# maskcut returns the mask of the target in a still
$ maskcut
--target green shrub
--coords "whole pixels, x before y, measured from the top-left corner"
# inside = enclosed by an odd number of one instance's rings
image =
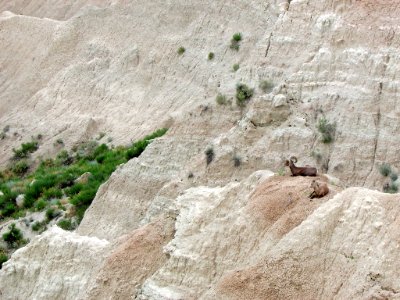
[[[1,213],[3,217],[7,217],[12,215],[13,214],[17,211],[17,207],[12,203],[7,203],[3,209],[2,209]]]
[[[46,218],[48,222],[60,215],[61,212],[52,208],[50,208],[46,210]]]
[[[226,96],[219,93],[216,98],[216,100],[217,104],[222,105],[228,104],[227,103]]]
[[[183,55],[185,53],[186,49],[182,46],[180,47],[179,47],[177,52],[179,55]]]
[[[240,33],[235,33],[232,38],[231,41],[231,43],[230,48],[234,50],[238,51],[240,47],[240,42],[242,39],[242,34]]]
[[[73,162],[73,157],[72,157],[69,155],[67,150],[62,150],[61,153],[60,151],[56,157],[56,163],[58,166],[62,166],[62,165],[66,166],[72,164]]]
[[[319,121],[317,127],[318,130],[322,135],[321,139],[323,143],[331,143],[334,139],[334,138],[336,127],[335,125],[327,121],[325,117],[323,117],[319,119]]]
[[[246,103],[253,95],[254,90],[248,87],[247,85],[243,84],[238,84],[236,87],[236,100],[237,105],[241,107],[245,106]]]
[[[59,227],[65,230],[71,231],[75,229],[76,228],[76,224],[70,219],[61,219],[57,224]]]
[[[39,148],[38,143],[37,141],[33,141],[28,143],[23,143],[19,149],[13,149],[14,154],[13,159],[17,160],[21,159],[26,158],[30,155],[29,154],[34,152]]]
[[[206,157],[206,162],[208,166],[213,160],[215,155],[214,151],[212,147],[210,147],[206,149],[205,153]]]
[[[47,228],[46,223],[47,225],[46,221],[42,221],[42,222],[37,221],[31,225],[31,226],[32,231],[38,232],[42,232],[46,230]]]
[[[208,55],[208,60],[213,60],[215,56],[216,55],[212,52],[211,51]]]
[[[39,200],[35,202],[34,206],[37,211],[41,211],[42,210],[46,207],[48,203],[43,199],[39,199]]]
[[[240,68],[239,64],[234,64],[233,67],[232,66],[234,72],[235,72]]]
[[[383,187],[383,191],[386,193],[397,193],[399,189],[398,184],[394,181],[393,180],[389,183],[390,182],[385,183]]]
[[[386,164],[382,164],[379,168],[379,171],[381,175],[385,177],[389,176],[390,172],[391,174],[391,169],[390,165],[385,163]]]
[[[274,87],[273,83],[267,80],[264,80],[260,82],[259,87],[264,93],[272,91],[273,87]]]
[[[63,195],[62,191],[59,189],[55,187],[51,187],[53,188],[50,188],[43,193],[43,198],[48,200],[53,199],[58,199],[62,197]]]
[[[12,172],[18,176],[21,176],[25,174],[29,169],[29,165],[26,160],[22,160],[15,163],[12,168]]]
[[[398,179],[398,175],[396,173],[392,173],[391,172],[390,177],[393,182],[397,180]]]
[[[37,180],[26,188],[24,200],[24,207],[28,208],[32,207],[35,201],[40,198],[42,194],[45,190],[50,188],[56,185],[57,181],[56,180],[56,176],[52,174],[50,174]]]
[[[16,248],[20,246],[25,243],[25,240],[23,239],[23,235],[21,231],[21,230],[16,227],[15,223],[13,223],[8,227],[9,229],[9,231],[3,234],[3,240],[7,243],[10,248]]]
[[[240,33],[235,33],[232,38],[232,40],[237,41],[235,42],[240,42],[242,39],[242,34]]]
[[[0,253],[0,269],[2,269],[2,265],[7,261],[8,261],[8,256],[4,253]]]

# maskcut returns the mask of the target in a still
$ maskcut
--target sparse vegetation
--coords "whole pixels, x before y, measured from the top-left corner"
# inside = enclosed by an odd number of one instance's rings
[[[379,171],[382,176],[386,177],[390,175],[392,170],[391,171],[391,167],[390,165],[385,163],[386,164],[382,164],[379,168]]]
[[[398,192],[398,185],[394,182],[390,182],[392,183],[388,183],[384,185],[383,190],[385,193],[389,193],[393,194]]]
[[[236,85],[236,101],[237,105],[241,107],[244,107],[248,101],[253,95],[254,90],[250,88],[245,84],[241,84],[243,83]]]
[[[59,140],[58,138],[54,144],[54,146],[61,145],[59,146],[64,146],[64,142],[60,137]]]
[[[233,161],[234,167],[239,167],[241,164],[241,158],[239,156],[235,155],[234,154]]]
[[[27,161],[26,160],[22,160],[17,162],[12,166],[12,171],[15,175],[20,176],[24,175],[28,170],[29,169],[29,165]]]
[[[206,157],[206,162],[208,166],[213,160],[215,155],[214,150],[212,147],[210,147],[206,149],[205,153]]]
[[[31,225],[32,232],[33,231],[38,232],[40,233],[46,230],[47,226],[46,227],[47,223],[46,221],[42,221],[42,222],[37,221],[35,222]]]
[[[185,53],[186,49],[182,46],[180,47],[179,47],[177,52],[179,55],[183,55]]]
[[[235,33],[232,38],[231,41],[230,48],[234,50],[238,51],[240,47],[240,42],[242,39],[242,34],[240,33]]]
[[[46,220],[49,222],[55,218],[60,215],[60,211],[54,209],[54,208],[50,208],[46,210]]]
[[[271,92],[274,86],[272,82],[268,80],[262,80],[259,85],[259,87],[264,93],[269,92]]]
[[[208,60],[213,60],[215,56],[216,55],[212,52],[211,51],[208,55]]]
[[[14,154],[13,158],[14,160],[18,160],[29,157],[30,154],[36,151],[39,147],[38,142],[36,141],[32,141],[28,143],[23,143],[21,146],[21,148],[15,149],[13,149]]]
[[[70,219],[61,219],[57,224],[59,227],[65,230],[71,231],[75,229],[76,228],[76,224]]]
[[[232,68],[235,73],[240,67],[239,64],[234,64]]]
[[[9,229],[9,231],[3,234],[3,240],[7,243],[10,248],[17,248],[22,245],[26,243],[26,240],[23,239],[23,235],[21,231],[21,230],[16,227],[15,223],[13,223],[8,227]]]
[[[383,189],[384,192],[389,193],[397,193],[399,189],[398,184],[396,181],[398,180],[398,174],[394,172],[389,164],[385,163],[379,166],[379,171],[381,175],[385,177],[389,177],[391,181],[384,184]]]
[[[193,172],[189,172],[188,177],[188,179],[190,179],[194,177],[194,176]]]
[[[12,172],[12,170],[7,170],[1,173],[0,184],[0,189],[4,195],[0,196],[0,219],[11,216],[18,216],[27,209],[34,208],[38,211],[42,211],[48,207],[51,201],[67,196],[76,209],[77,223],[81,220],[85,211],[92,201],[99,187],[111,174],[119,165],[124,163],[131,158],[139,156],[153,139],[161,136],[166,133],[167,129],[160,129],[143,139],[133,143],[130,147],[118,147],[110,150],[106,144],[99,145],[95,142],[91,141],[82,144],[76,147],[76,153],[70,156],[66,150],[61,151],[55,160],[51,159],[42,160],[38,168],[25,177],[20,176],[21,172]],[[87,172],[92,174],[86,183],[76,183],[75,180],[80,176]],[[15,199],[20,194],[24,194],[23,207],[21,208],[15,205]],[[47,218],[52,219],[57,215],[58,211],[50,207],[47,211]]]
[[[8,257],[5,250],[6,249],[0,248],[0,270],[2,267],[3,263],[5,263],[8,259]]]
[[[390,174],[390,178],[394,183],[398,178],[398,174],[396,173],[392,173]]]
[[[335,133],[336,127],[335,125],[327,121],[328,120],[324,117],[322,117],[321,119],[320,117],[317,127],[318,131],[322,134],[321,140],[322,142],[327,144],[333,142]]]
[[[226,105],[227,103],[227,101],[226,96],[219,93],[216,98],[216,100],[217,104],[222,105]]]

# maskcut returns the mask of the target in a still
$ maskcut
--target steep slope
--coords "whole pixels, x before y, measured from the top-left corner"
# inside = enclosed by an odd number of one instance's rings
[[[79,245],[89,251],[84,264],[79,264],[80,252],[62,251],[49,261],[39,253],[43,247],[69,248],[69,234],[56,230],[37,238],[13,256],[0,273],[0,291],[11,300],[20,297],[20,290],[12,283],[19,277],[27,281],[24,297],[58,299],[78,298],[85,299],[131,297],[142,299],[254,299],[399,298],[396,218],[399,197],[361,188],[342,189],[330,183],[331,193],[324,198],[309,202],[310,179],[275,176],[268,169],[282,173],[283,160],[292,155],[299,156],[299,164],[317,164],[321,173],[333,174],[346,186],[356,185],[381,189],[385,179],[378,172],[379,165],[386,161],[398,169],[398,95],[399,43],[397,18],[400,8],[396,1],[258,1],[140,1],[89,2],[81,1],[70,7],[60,2],[32,1],[12,2],[16,10],[33,16],[20,16],[4,11],[0,16],[0,119],[2,126],[10,125],[11,130],[0,143],[0,165],[6,165],[14,147],[36,134],[44,133],[43,142],[36,156],[45,156],[57,152],[52,143],[61,138],[68,147],[104,132],[120,145],[162,127],[170,127],[167,135],[153,142],[141,156],[120,167],[101,188],[74,236],[78,241],[101,241],[102,247],[91,250],[92,242],[83,242]],[[55,277],[68,282],[62,293],[50,283],[45,291],[35,284],[36,274],[29,274],[31,260],[39,268],[40,282]],[[244,108],[235,104],[236,85],[239,81],[255,88],[254,96]],[[333,143],[323,143],[316,128],[321,116],[336,125]],[[228,48],[234,32],[242,32],[239,52]],[[75,264],[67,271],[79,274],[71,279],[62,267],[55,266],[51,260]],[[216,105],[215,98],[218,93],[224,94],[234,105]],[[265,92],[257,87],[264,80],[272,81],[274,88]],[[213,161],[207,165],[204,151],[213,148]],[[0,1],[0,8],[13,9],[6,1]],[[176,53],[180,46],[187,48],[183,56]],[[86,3],[100,5],[79,10]],[[231,68],[236,62],[241,66],[235,73]],[[209,52],[216,53],[213,61],[207,58]]]

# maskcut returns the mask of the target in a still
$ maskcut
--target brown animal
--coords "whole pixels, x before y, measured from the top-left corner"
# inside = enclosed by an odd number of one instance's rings
[[[291,159],[290,160],[286,160],[285,165],[289,167],[293,176],[316,176],[317,174],[317,169],[314,167],[307,166],[303,167],[298,167],[293,164],[297,162],[297,158],[293,156],[289,158]]]
[[[329,193],[329,189],[327,184],[325,183],[320,183],[315,180],[313,180],[310,187],[314,189],[314,191],[310,194],[309,198],[313,199],[314,198],[320,198],[324,196]]]

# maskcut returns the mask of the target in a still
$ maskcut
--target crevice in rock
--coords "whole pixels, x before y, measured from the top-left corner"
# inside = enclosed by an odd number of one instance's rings
[[[367,180],[372,172],[376,161],[376,155],[377,149],[380,133],[381,113],[381,99],[383,87],[383,84],[384,83],[380,82],[378,87],[377,100],[377,104],[378,110],[376,115],[375,124],[376,132],[374,140],[374,146],[372,162],[370,169],[367,176],[365,178],[363,183],[363,187],[365,185]]]
[[[270,35],[268,39],[267,48],[265,53],[265,57],[267,57],[271,44],[271,39],[273,35],[273,33],[270,33]]]

